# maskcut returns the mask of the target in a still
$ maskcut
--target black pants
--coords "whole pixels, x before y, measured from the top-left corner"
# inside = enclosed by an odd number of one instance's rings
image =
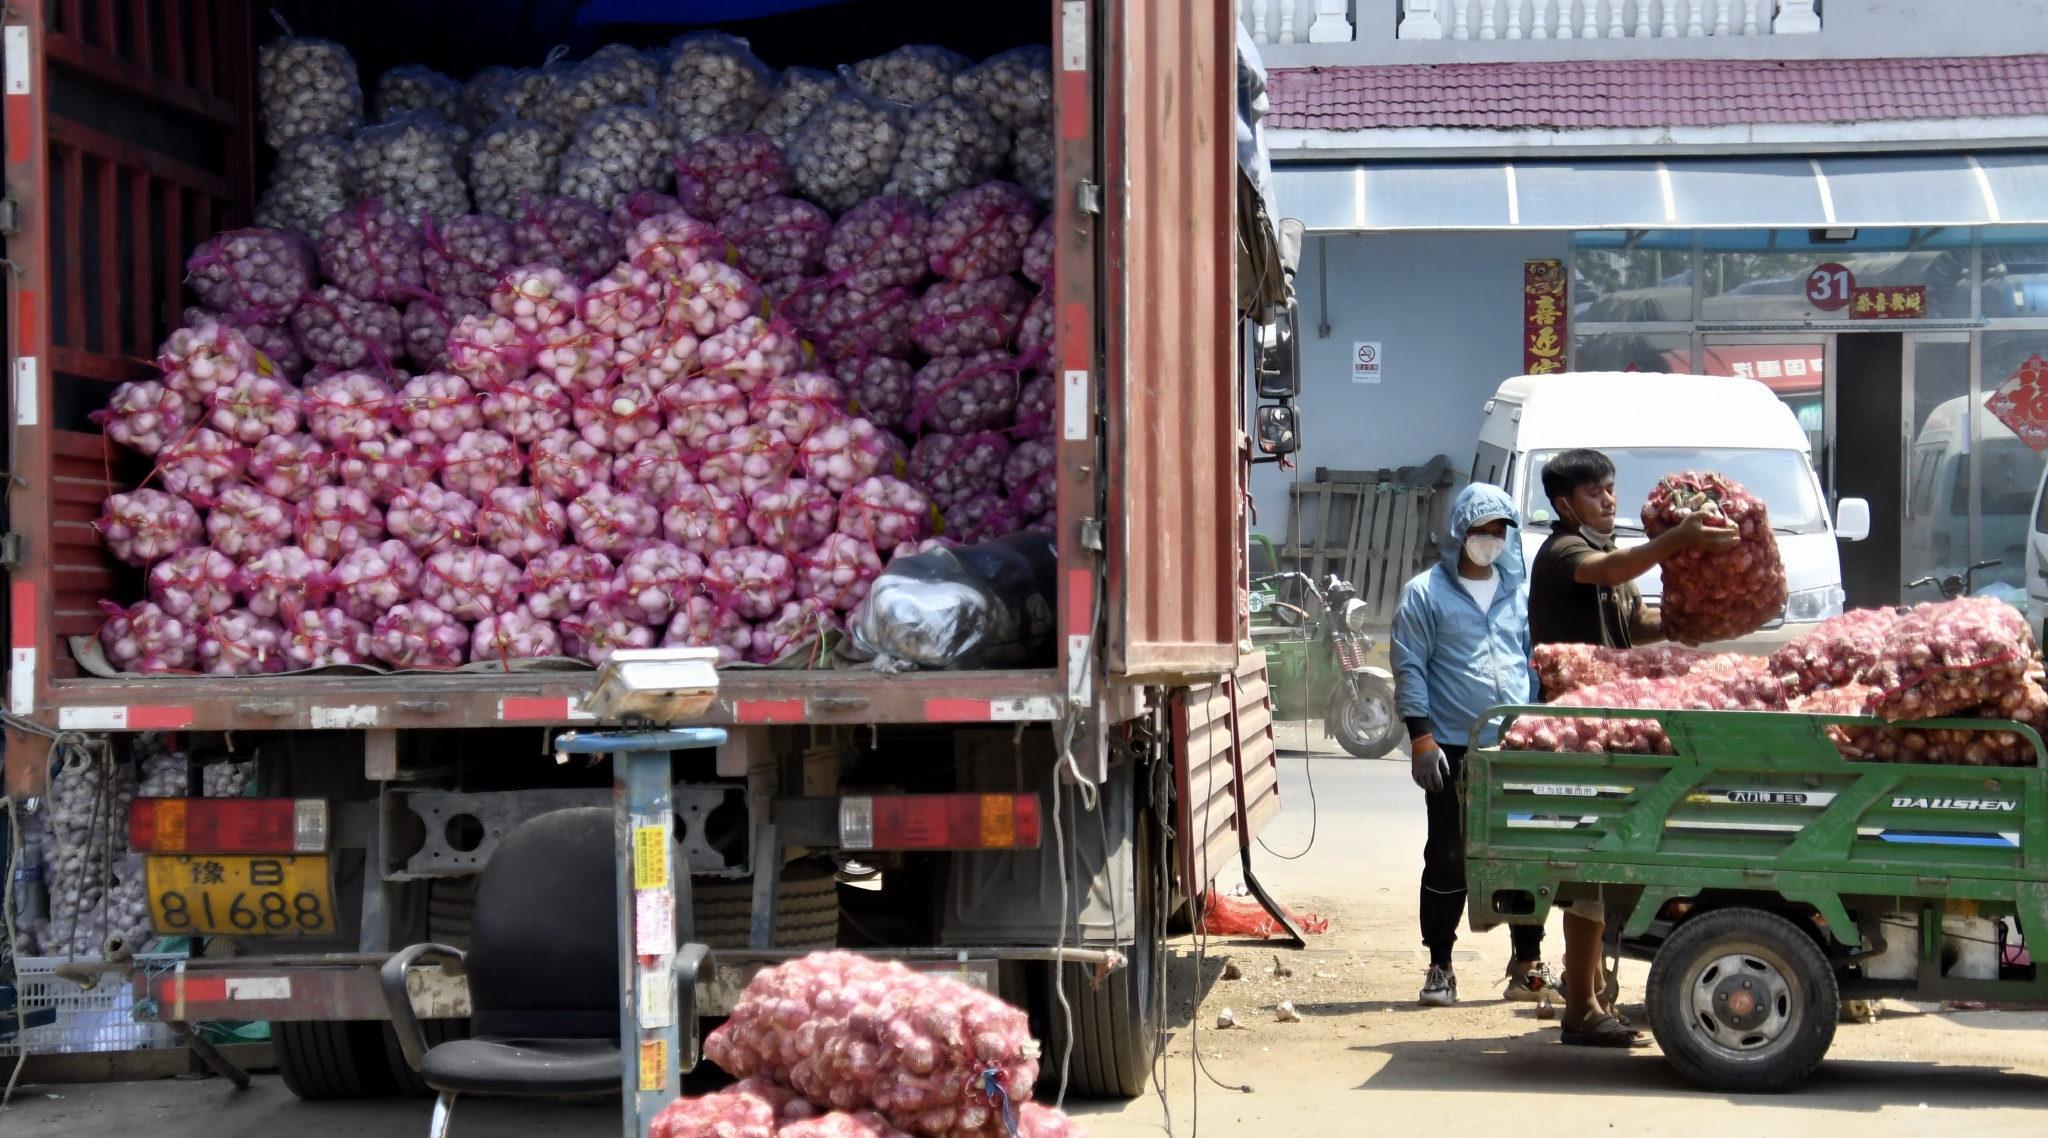
[[[1462,827],[1462,803],[1458,788],[1466,746],[1440,745],[1448,761],[1448,772],[1443,790],[1425,793],[1428,828],[1420,893],[1420,923],[1423,942],[1429,947],[1432,964],[1449,965],[1466,904],[1465,848]],[[1515,925],[1510,927],[1514,958],[1518,961],[1540,960],[1544,931],[1541,926]]]

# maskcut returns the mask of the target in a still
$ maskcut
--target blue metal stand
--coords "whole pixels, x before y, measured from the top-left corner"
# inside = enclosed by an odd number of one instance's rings
[[[654,731],[570,733],[555,740],[557,754],[609,754],[613,757],[621,985],[622,1131],[625,1138],[646,1138],[649,1123],[679,1093],[681,1077],[697,1063],[694,987],[706,955],[702,945],[678,946],[677,928],[688,926],[691,902],[688,866],[675,865],[670,751],[719,746],[728,734],[720,728],[684,728]]]

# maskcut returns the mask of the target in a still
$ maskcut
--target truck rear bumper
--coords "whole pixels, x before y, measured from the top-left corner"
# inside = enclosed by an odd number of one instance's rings
[[[390,1018],[379,987],[378,968],[391,954],[350,954],[334,957],[218,959],[189,961],[183,971],[136,976],[133,981],[139,1009],[153,1009],[148,1018],[162,1022],[251,1021],[383,1020]],[[1090,967],[1099,978],[1126,966],[1126,953],[1117,949],[1038,946],[938,947],[863,949],[859,954],[876,959],[898,960],[919,971],[949,974],[988,992],[997,989],[997,965],[1003,961],[1049,961],[1060,959]],[[696,1006],[702,1016],[727,1016],[756,972],[814,950],[714,949],[714,978],[700,983]],[[415,1014],[423,1019],[465,1018],[471,1013],[466,979],[430,965],[409,970],[408,987]]]

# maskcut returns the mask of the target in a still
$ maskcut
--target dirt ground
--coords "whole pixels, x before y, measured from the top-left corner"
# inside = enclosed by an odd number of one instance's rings
[[[1373,762],[1320,754],[1311,759],[1315,808],[1301,758],[1283,759],[1285,810],[1253,862],[1262,882],[1289,905],[1328,917],[1331,928],[1303,953],[1252,942],[1178,939],[1172,946],[1172,1034],[1154,1082],[1166,1089],[1129,1102],[1068,1100],[1067,1106],[1095,1138],[1415,1133],[1544,1135],[1635,1134],[1825,1135],[2038,1134],[2048,1122],[2048,1012],[1950,1012],[1890,1001],[1877,1024],[1840,1026],[1831,1055],[1808,1085],[1787,1096],[1750,1097],[1704,1094],[1681,1079],[1653,1048],[1626,1053],[1567,1048],[1529,1006],[1501,1002],[1498,983],[1508,953],[1505,930],[1460,940],[1457,963],[1463,1001],[1453,1009],[1420,1009],[1413,1002],[1426,962],[1414,925],[1422,837],[1421,801],[1400,755]],[[216,1079],[26,1088],[0,1123],[7,1138],[338,1138],[425,1135],[428,1104],[413,1099],[344,1104],[299,1103],[270,1075],[242,1093]],[[619,1132],[615,1107],[464,1100],[454,1120],[456,1138],[598,1138]],[[1638,1019],[1646,965],[1623,962],[1623,1010]],[[1291,1000],[1301,1022],[1276,1022],[1275,1007]],[[1217,1031],[1216,1015],[1227,1006],[1241,1026]],[[1234,960],[1243,978],[1219,979]],[[1274,976],[1276,954],[1293,975]],[[1554,925],[1549,947],[1562,950]]]

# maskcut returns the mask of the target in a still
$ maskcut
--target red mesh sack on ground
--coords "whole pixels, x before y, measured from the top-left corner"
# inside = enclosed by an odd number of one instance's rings
[[[1999,693],[2016,686],[2033,665],[2034,642],[2024,616],[2011,606],[1989,597],[1968,597],[1917,606],[1901,617],[1887,634],[1877,659],[1858,679],[1880,689],[1881,695],[1872,709],[1877,716],[1894,720],[1932,718],[1999,699]]]
[[[759,1075],[791,1087],[818,1105],[843,1110],[873,1109],[901,1128],[933,1138],[955,1138],[1004,1132],[1003,1107],[1030,1099],[1039,1068],[1025,1013],[952,978],[914,973],[897,962],[876,962],[850,953],[818,953],[757,974],[725,1023],[705,1037],[705,1054],[726,1071],[746,1076]]]
[[[1787,597],[1786,578],[1764,502],[1719,473],[1688,471],[1664,477],[1652,490],[1641,515],[1646,532],[1652,539],[1683,522],[1693,512],[1704,512],[1712,524],[1734,526],[1742,540],[1735,548],[1721,552],[1689,550],[1675,554],[1663,563],[1662,627],[1669,638],[1690,645],[1736,638],[1758,630],[1782,613]]]
[[[1813,692],[1850,683],[1866,673],[1877,661],[1889,634],[1901,617],[1900,611],[1889,607],[1851,610],[1822,622],[1819,626],[1782,646],[1770,658],[1772,668],[1792,692]]]
[[[1225,897],[1210,889],[1202,895],[1196,931],[1210,935],[1252,936],[1264,939],[1291,934],[1255,900]],[[1318,935],[1327,931],[1329,922],[1314,912],[1297,913],[1287,910],[1306,933]],[[1022,1120],[1020,1116],[1020,1134],[1022,1130]]]

